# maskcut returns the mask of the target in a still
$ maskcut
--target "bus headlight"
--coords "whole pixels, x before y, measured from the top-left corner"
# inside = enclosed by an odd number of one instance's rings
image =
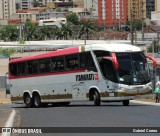
[[[149,82],[148,87],[152,87],[152,83],[150,83]]]

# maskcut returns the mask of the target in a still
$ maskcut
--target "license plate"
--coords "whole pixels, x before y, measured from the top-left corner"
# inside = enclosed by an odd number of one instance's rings
[[[114,97],[114,93],[109,93],[110,98],[111,97]]]

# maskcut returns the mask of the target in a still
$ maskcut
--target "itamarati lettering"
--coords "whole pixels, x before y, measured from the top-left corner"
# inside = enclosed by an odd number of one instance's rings
[[[84,74],[82,75],[76,75],[76,81],[81,81],[90,80],[94,80],[94,74]]]

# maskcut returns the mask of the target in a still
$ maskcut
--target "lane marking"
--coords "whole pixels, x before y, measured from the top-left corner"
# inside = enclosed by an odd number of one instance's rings
[[[15,113],[15,109],[14,111],[13,109],[5,125],[5,127],[12,127],[15,115],[16,111]],[[2,136],[10,136],[12,134],[10,133],[2,133]]]

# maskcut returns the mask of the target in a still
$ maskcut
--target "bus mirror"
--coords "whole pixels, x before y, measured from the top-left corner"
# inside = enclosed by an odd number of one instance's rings
[[[157,62],[155,58],[151,56],[148,56],[147,54],[146,58],[150,59],[153,63],[153,67],[156,68],[157,66]]]

